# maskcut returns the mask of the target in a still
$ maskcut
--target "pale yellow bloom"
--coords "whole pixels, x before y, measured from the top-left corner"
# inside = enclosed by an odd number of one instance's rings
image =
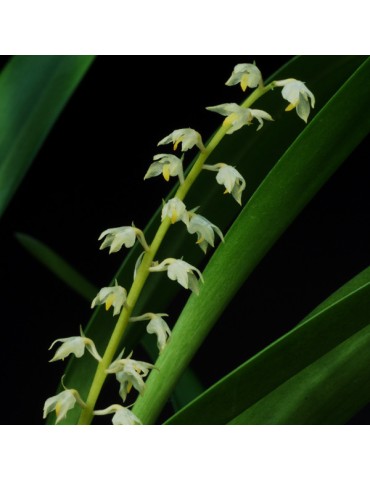
[[[179,129],[174,131],[169,135],[163,138],[158,144],[158,146],[166,144],[173,143],[174,144],[173,149],[176,150],[179,144],[182,143],[182,151],[186,151],[190,149],[196,145],[201,151],[205,149],[202,140],[201,136],[198,132],[193,129],[189,128],[185,128],[183,129]]]
[[[295,79],[291,78],[284,80],[274,82],[276,86],[283,86],[282,93],[283,98],[289,102],[289,104],[286,108],[286,112],[292,110],[295,108],[298,115],[303,121],[307,123],[308,117],[310,113],[310,102],[313,109],[315,105],[315,98],[313,93],[306,87],[304,83]]]
[[[231,76],[226,83],[227,86],[231,86],[240,83],[242,90],[245,91],[247,87],[254,88],[261,84],[262,84],[262,76],[260,71],[255,64],[251,64],[246,63],[242,64],[239,64],[235,66]]]
[[[117,280],[115,280],[115,286],[109,287],[105,287],[101,289],[93,300],[91,306],[92,309],[97,305],[105,304],[106,310],[108,310],[113,304],[114,310],[113,315],[118,315],[126,301],[127,295],[126,289],[118,285]]]

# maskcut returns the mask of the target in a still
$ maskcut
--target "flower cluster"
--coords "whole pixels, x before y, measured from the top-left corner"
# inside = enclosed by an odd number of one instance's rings
[[[163,353],[171,339],[172,332],[164,318],[169,316],[165,313],[145,313],[138,316],[131,316],[135,303],[135,282],[144,282],[148,274],[166,272],[169,279],[195,294],[199,296],[204,279],[200,270],[181,258],[169,257],[159,261],[154,258],[158,249],[158,241],[153,241],[152,246],[147,243],[144,233],[132,223],[132,225],[105,229],[98,238],[101,243],[100,249],[109,248],[109,254],[119,252],[123,246],[130,249],[138,242],[143,250],[137,259],[134,271],[134,282],[129,292],[115,280],[114,285],[103,287],[92,301],[91,307],[104,305],[107,312],[113,306],[113,317],[118,316],[117,324],[146,322],[146,332],[156,336],[159,355]],[[155,154],[143,180],[161,176],[168,182],[173,177],[177,177],[180,187],[175,195],[162,204],[161,221],[165,230],[175,223],[183,223],[189,235],[196,235],[196,243],[205,254],[209,246],[214,247],[217,236],[224,243],[222,230],[205,217],[197,213],[199,207],[188,209],[184,202],[185,193],[191,186],[184,170],[185,152],[180,158],[172,153]],[[119,385],[118,394],[124,404],[133,388],[139,396],[145,393],[145,380],[155,365],[132,358],[133,352],[124,358],[124,349],[114,361],[113,355],[108,348],[102,359],[92,339],[86,337],[80,328],[80,336],[56,339],[52,344],[51,349],[57,343],[61,343],[50,362],[62,360],[72,354],[77,358],[81,358],[87,350],[100,365],[105,375],[114,375]],[[265,87],[260,71],[255,64],[244,63],[236,65],[225,85],[232,86],[240,83],[242,90],[257,88],[257,97],[276,87],[282,87],[282,97],[289,102],[286,112],[295,109],[299,117],[306,122],[310,113],[310,108],[314,108],[315,98],[312,92],[301,81],[291,78],[272,82],[269,86]],[[186,152],[196,146],[199,151],[197,175],[203,170],[216,172],[216,182],[225,188],[224,193],[231,195],[238,204],[242,205],[242,194],[246,187],[246,182],[241,173],[233,166],[223,163],[210,164],[206,163],[213,147],[206,147],[199,132],[191,128],[181,128],[174,131],[158,142],[157,146],[172,144],[175,152],[181,143],[181,151]],[[230,135],[246,126],[258,122],[257,130],[261,130],[265,121],[270,122],[274,119],[269,113],[263,110],[249,108],[252,102],[247,100],[241,105],[234,103],[223,103],[206,109],[224,116],[222,135]],[[64,391],[46,400],[44,407],[44,418],[54,410],[56,414],[56,423],[60,422],[75,405],[93,410],[94,405],[88,406],[82,399],[77,390],[65,388],[62,380]],[[136,425],[142,423],[129,408],[119,404],[114,404],[104,409],[94,411],[94,415],[108,415],[113,414],[112,423],[116,425]]]

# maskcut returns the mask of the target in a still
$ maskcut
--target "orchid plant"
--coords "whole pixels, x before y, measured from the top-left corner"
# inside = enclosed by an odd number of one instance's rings
[[[43,417],[52,423],[91,424],[96,416],[106,416],[115,425],[154,424],[171,395],[178,395],[180,406],[164,423],[264,423],[263,418],[274,406],[278,409],[269,418],[271,423],[315,423],[315,414],[296,416],[303,399],[294,397],[300,382],[312,389],[311,369],[326,373],[325,355],[335,364],[338,355],[352,355],[360,332],[367,327],[362,314],[334,340],[330,340],[328,325],[342,326],[341,308],[346,309],[349,295],[355,296],[361,306],[369,284],[369,271],[363,272],[345,287],[346,295],[337,292],[287,334],[228,374],[205,392],[197,391],[196,375],[189,368],[189,362],[242,283],[279,235],[356,145],[350,138],[338,155],[329,160],[325,169],[321,168],[322,154],[335,145],[337,139],[355,116],[362,133],[355,138],[359,141],[370,128],[368,120],[358,115],[358,108],[348,107],[348,118],[340,115],[348,92],[356,91],[361,98],[370,93],[363,85],[369,71],[369,60],[364,60],[357,66],[342,86],[328,97],[328,102],[310,122],[310,116],[315,106],[315,88],[306,78],[291,78],[294,63],[287,69],[288,77],[277,75],[267,82],[256,63],[243,63],[230,67],[231,74],[225,85],[240,89],[246,96],[242,103],[230,102],[204,108],[225,118],[209,141],[193,128],[176,128],[157,142],[157,149],[142,176],[145,182],[161,177],[174,185],[165,200],[158,199],[158,210],[149,226],[139,228],[126,216],[122,218],[122,226],[101,226],[100,249],[125,258],[122,270],[90,298],[91,306],[96,312],[88,326],[80,326],[80,335],[56,339],[49,349],[57,347],[49,362],[70,359],[59,392],[45,400]],[[294,138],[250,194],[248,177],[243,163],[244,154],[239,154],[245,147],[252,148],[253,138],[263,138],[266,129],[279,131],[285,115],[292,116],[297,113],[292,122],[301,122],[305,127],[298,138]],[[172,281],[189,296],[177,320],[165,312],[173,295],[172,290],[159,297],[157,285]],[[212,198],[219,206],[227,195],[239,210],[233,218],[216,219],[209,209],[210,199],[202,199],[201,191],[214,191]],[[116,402],[104,406],[104,391],[108,382],[115,385]],[[294,364],[288,354],[299,351],[302,342],[313,347]],[[135,352],[140,340],[152,359],[149,363]],[[188,388],[194,391],[190,398],[177,390],[185,374]],[[189,255],[187,246],[195,243],[199,255]],[[273,222],[276,204],[282,212],[279,221]],[[326,127],[334,132],[323,139],[322,132]],[[103,323],[103,310],[113,323]],[[171,249],[167,250],[168,238],[174,238]],[[288,409],[280,398],[290,398]],[[316,340],[323,337],[328,338],[317,347]],[[224,146],[234,139],[235,149]],[[227,285],[219,273],[227,274]],[[176,238],[169,236],[175,227]],[[325,411],[326,407],[319,404],[318,410]],[[280,370],[273,371],[280,361]],[[191,193],[198,189],[196,198]],[[262,99],[265,110],[260,108]]]
[[[154,238],[148,243],[142,231],[133,226],[126,226],[110,228],[102,232],[99,239],[105,239],[100,248],[110,247],[110,253],[119,251],[122,247],[131,248],[138,238],[144,250],[138,259],[134,279],[128,294],[125,287],[116,284],[112,287],[103,287],[92,301],[92,308],[103,303],[107,310],[114,306],[113,315],[119,315],[116,325],[102,358],[96,351],[93,341],[83,336],[57,340],[64,342],[51,361],[62,359],[72,353],[77,357],[81,357],[86,345],[97,361],[97,368],[86,401],[78,403],[82,408],[79,424],[90,423],[96,413],[95,406],[108,374],[115,374],[120,387],[119,391],[123,402],[132,386],[142,396],[145,391],[144,379],[155,366],[148,363],[132,360],[131,355],[125,360],[121,359],[121,354],[114,360],[126,329],[130,321],[149,320],[147,331],[156,335],[160,355],[171,338],[171,331],[162,314],[145,313],[137,317],[131,317],[137,301],[150,273],[166,271],[169,279],[178,282],[183,288],[188,289],[196,295],[201,294],[201,286],[204,282],[202,274],[198,268],[179,258],[167,258],[159,262],[155,257],[170,225],[182,221],[190,234],[197,233],[197,242],[205,253],[209,244],[214,248],[215,231],[223,242],[223,232],[206,218],[195,213],[199,206],[189,210],[184,201],[189,190],[203,170],[217,171],[216,181],[225,187],[225,194],[231,194],[239,205],[242,205],[242,193],[246,186],[246,181],[236,168],[225,163],[209,164],[208,160],[225,135],[230,135],[245,126],[252,125],[254,118],[259,122],[258,131],[262,128],[265,120],[272,121],[272,116],[265,111],[250,108],[257,100],[271,90],[283,85],[282,97],[290,102],[287,111],[296,108],[299,116],[306,122],[310,111],[308,96],[313,108],[315,100],[314,94],[300,81],[293,79],[274,81],[265,86],[261,73],[255,64],[237,64],[226,85],[234,85],[239,83],[243,91],[248,87],[256,89],[241,105],[229,103],[207,108],[226,117],[221,127],[210,142],[204,144],[200,133],[191,128],[184,128],[175,130],[158,142],[158,147],[172,143],[175,152],[180,144],[183,153],[195,147],[199,149],[200,153],[190,171],[184,176],[183,167],[184,158],[180,159],[172,154],[162,153],[154,155],[152,163],[144,177],[146,179],[162,174],[165,181],[169,181],[170,177],[178,177],[180,184],[174,196],[163,205],[160,224]],[[113,405],[97,412],[101,415],[116,412],[112,419],[113,424],[134,423],[143,423],[140,420],[127,414],[116,415],[128,407]],[[66,390],[60,394],[68,399],[59,410],[66,416],[69,408],[74,408],[75,402],[69,400],[76,395],[65,395],[71,390]],[[44,417],[50,409],[50,398],[45,402]],[[61,419],[61,412],[57,416],[57,422]]]

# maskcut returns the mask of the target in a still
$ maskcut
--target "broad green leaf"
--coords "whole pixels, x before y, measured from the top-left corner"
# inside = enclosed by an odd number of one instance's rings
[[[316,362],[327,355],[337,355],[332,353],[336,348],[366,327],[369,322],[368,314],[370,303],[370,268],[367,268],[324,301],[296,327],[263,350],[215,384],[194,401],[167,421],[168,424],[209,423],[223,424],[235,421],[234,417],[242,414],[249,407],[255,411],[261,401],[259,410],[260,422],[263,417],[262,403],[277,389],[289,382],[300,382],[299,387],[304,390],[304,381],[299,381],[312,366],[312,372],[325,378],[326,373],[318,371]],[[346,386],[341,381],[341,371],[337,372],[338,388],[342,389]],[[358,406],[357,402],[366,402],[366,397],[357,397],[352,404]],[[285,398],[286,403],[295,393],[293,384],[292,390]],[[266,410],[265,415],[279,415],[277,407],[275,413]],[[319,408],[317,398],[311,409]],[[350,392],[351,381],[346,385]],[[359,364],[359,369],[363,370],[363,365]],[[294,409],[293,402],[289,408]],[[334,367],[335,361],[330,367]]]
[[[248,189],[244,198],[245,203],[257,189],[261,182],[292,142],[304,128],[304,124],[293,112],[284,113],[285,104],[278,89],[256,103],[256,108],[265,109],[271,113],[276,121],[268,124],[258,133],[251,127],[245,128],[226,138],[210,158],[210,163],[232,162],[248,181]],[[292,77],[299,78],[307,82],[308,87],[314,91],[317,99],[317,107],[316,114],[359,65],[363,63],[366,57],[298,57],[294,59],[276,73],[272,78],[277,79]],[[185,202],[189,209],[201,204],[200,212],[225,231],[241,210],[232,199],[223,197],[221,187],[216,184],[211,172],[206,172],[199,177]],[[169,282],[164,275],[151,275],[137,304],[134,315],[144,311],[163,311],[180,289],[174,282]],[[186,248],[187,252],[185,260],[198,266],[204,257],[199,248],[184,232],[180,225],[175,225],[170,230],[158,254],[158,260],[164,256],[182,257]],[[96,365],[85,356],[77,362],[72,359],[68,365],[66,382],[78,388],[84,398],[87,394]],[[104,310],[100,308],[95,311],[86,332],[97,344],[99,351],[103,350],[111,334]],[[129,253],[115,277],[124,287],[130,281],[136,260],[141,250],[136,246]],[[129,350],[137,343],[143,332],[137,328],[128,328],[124,342]],[[145,230],[146,238],[150,241],[160,222],[160,209],[155,214]],[[75,423],[79,414],[76,408],[67,419],[67,423]]]
[[[63,108],[83,77],[93,60],[94,56],[14,56],[0,73],[0,209],[1,216],[24,176],[47,135]]]
[[[15,235],[17,239],[24,248],[55,275],[71,288],[84,298],[90,302],[95,296],[98,290],[98,289],[58,254],[42,242],[31,236],[23,233],[16,233]]]
[[[261,184],[230,229],[225,239],[225,243],[220,245],[208,264],[204,272],[205,285],[201,288],[199,296],[192,295],[176,324],[170,343],[158,360],[157,364],[158,370],[153,371],[148,379],[145,396],[138,399],[134,408],[135,414],[145,423],[153,423],[163,407],[181,372],[191,359],[224,309],[260,260],[308,202],[370,130],[370,118],[364,106],[370,101],[370,92],[368,86],[368,77],[370,73],[370,60],[366,60],[356,71],[322,109],[287,150]]]

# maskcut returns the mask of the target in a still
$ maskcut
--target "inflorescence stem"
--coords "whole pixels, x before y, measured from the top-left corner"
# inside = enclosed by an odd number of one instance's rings
[[[86,401],[86,407],[83,409],[78,422],[79,425],[90,424],[92,420],[94,408],[107,375],[106,370],[111,363],[117,351],[133,310],[149,274],[149,269],[162,242],[171,224],[170,218],[165,218],[160,225],[148,250],[143,257],[142,262],[138,270],[134,281],[128,294],[126,302],[119,317],[102,359],[99,363]],[[210,141],[204,150],[200,152],[196,161],[185,179],[184,183],[179,188],[174,196],[183,201],[188,192],[202,170],[203,165],[221,141],[230,127],[222,125]],[[242,107],[249,108],[255,101],[274,87],[274,82],[271,83],[265,87],[261,86],[252,92],[246,100],[242,103]]]

